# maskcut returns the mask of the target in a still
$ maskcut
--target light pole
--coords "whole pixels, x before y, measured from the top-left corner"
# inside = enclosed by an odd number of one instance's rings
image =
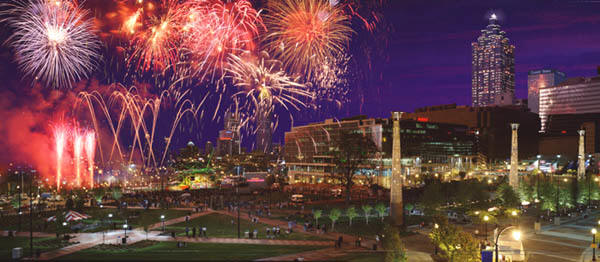
[[[160,216],[162,223],[162,230],[164,233],[165,229],[165,216],[163,215]]]
[[[126,224],[123,225],[124,233],[125,238],[127,238],[127,229],[128,225]]]
[[[515,210],[514,209],[511,213],[511,215],[514,219],[515,224],[518,226],[518,212]]]
[[[489,220],[489,216],[486,215],[483,217],[485,229],[485,238],[487,242],[487,223]]]
[[[515,240],[520,240],[521,234],[521,233],[516,226],[508,226],[501,230],[497,235],[495,241],[495,261],[499,261],[499,248],[498,244],[499,238],[503,232],[510,228],[515,228],[512,235]]]
[[[592,251],[593,249],[592,256],[592,261],[596,261],[596,257],[595,253],[596,247],[596,240],[595,235],[596,237],[597,232],[596,228],[592,228],[591,231],[593,237],[592,238]]]
[[[437,245],[434,245],[434,255],[437,255],[438,254],[438,250]],[[434,227],[436,230],[439,229],[439,225],[436,223],[435,222]]]
[[[536,185],[536,199],[539,199],[539,192],[540,178],[541,172],[540,167],[541,155],[537,155],[537,168]]]

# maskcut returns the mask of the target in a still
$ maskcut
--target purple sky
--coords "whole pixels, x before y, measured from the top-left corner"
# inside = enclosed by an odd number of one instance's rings
[[[507,32],[507,36],[515,46],[516,96],[520,98],[527,98],[527,71],[540,68],[554,68],[565,72],[568,77],[579,76],[591,76],[596,74],[596,66],[600,64],[600,1],[561,1],[535,0],[520,1],[504,0],[500,1],[460,0],[458,1],[395,1],[387,18],[392,19],[396,29],[390,49],[391,62],[385,73],[386,82],[390,82],[389,87],[383,89],[379,109],[375,104],[367,105],[367,114],[388,115],[391,110],[413,111],[417,107],[449,103],[470,104],[471,84],[471,52],[470,43],[475,40],[488,23],[487,19],[493,11],[498,15],[503,30]],[[378,99],[371,96],[366,103]]]

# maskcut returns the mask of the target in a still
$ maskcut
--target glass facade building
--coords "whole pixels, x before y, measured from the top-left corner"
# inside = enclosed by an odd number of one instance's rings
[[[481,34],[476,41],[471,44],[472,48],[472,105],[475,107],[482,107],[496,105],[509,105],[514,103],[515,95],[514,45],[510,44],[509,39],[505,36],[505,32],[501,30],[496,16],[492,15],[489,20],[489,24],[485,29],[481,30]]]
[[[566,80],[566,75],[562,72],[556,70],[550,69],[541,69],[539,70],[533,70],[528,72],[528,107],[530,111],[539,114],[539,89],[554,86],[559,84]]]
[[[329,152],[340,130],[361,133],[373,140],[379,152],[375,158],[371,160],[369,165],[362,167],[361,174],[370,174],[378,177],[377,183],[383,186],[389,186],[389,178],[391,174],[392,145],[393,143],[392,118],[367,118],[363,116],[353,118],[345,119],[340,121],[326,120],[324,122],[295,127],[285,135],[284,157],[289,170],[290,182],[326,182],[327,176],[335,171],[332,162]],[[419,121],[407,119],[400,122],[401,131],[402,159],[405,174],[412,174],[424,172],[444,172],[454,169],[468,170],[476,154],[475,137],[466,126],[453,124],[431,123],[424,120]]]
[[[600,81],[600,77],[594,77],[590,78],[582,77],[570,78],[557,85],[540,89],[540,107],[541,131],[545,132],[548,119],[550,115],[574,114],[593,113],[600,113]]]

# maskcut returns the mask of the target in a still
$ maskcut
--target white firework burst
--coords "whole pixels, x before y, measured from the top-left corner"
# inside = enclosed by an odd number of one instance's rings
[[[5,17],[1,20],[8,23],[12,28],[14,33],[7,40],[14,49],[16,60],[24,74],[33,77],[35,81],[43,82],[46,86],[57,88],[71,87],[72,83],[87,77],[96,67],[99,56],[98,51],[101,46],[93,28],[93,19],[87,18],[88,12],[80,7],[74,0],[29,0],[27,1],[17,1],[3,6],[7,9],[2,13]]]

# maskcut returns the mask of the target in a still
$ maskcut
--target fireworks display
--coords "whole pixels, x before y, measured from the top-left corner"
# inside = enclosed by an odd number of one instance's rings
[[[98,56],[97,51],[100,45],[92,27],[92,20],[86,18],[88,12],[80,8],[76,3],[69,0],[58,0],[54,1],[42,0],[34,0],[30,1],[22,1],[12,5],[4,14],[11,18],[6,20],[13,29],[14,33],[9,40],[15,51],[16,58],[23,72],[50,87],[69,87],[73,82],[87,77],[94,68]]]
[[[71,112],[63,110],[55,114],[69,115],[74,121],[92,125],[94,131],[62,123],[55,125],[51,135],[56,156],[56,186],[94,186],[94,169],[107,163],[140,163],[144,168],[156,169],[164,164],[176,133],[193,127],[200,117],[211,116],[213,121],[219,121],[222,111],[234,111],[241,116],[241,125],[249,134],[255,132],[262,114],[274,119],[269,128],[277,128],[280,115],[288,113],[293,122],[293,112],[317,111],[324,114],[349,102],[351,75],[349,64],[356,59],[349,52],[354,32],[373,32],[381,16],[379,8],[386,0],[377,0],[372,4],[354,0],[270,0],[266,1],[232,0],[125,0],[79,2],[75,0],[14,0],[9,4],[2,4],[1,21],[13,29],[7,42],[14,51],[15,59],[24,75],[50,88],[72,88],[77,101]],[[103,66],[98,75],[94,72],[100,61]],[[96,80],[106,86],[94,88]],[[95,166],[96,156],[101,163]],[[85,85],[82,80],[92,80]]]
[[[309,76],[318,69],[328,57],[334,57],[344,51],[349,41],[352,30],[348,16],[341,9],[327,1],[317,0],[283,0],[270,2],[265,20],[268,30],[265,40],[267,50],[284,63],[285,67],[297,73],[305,74]]]

